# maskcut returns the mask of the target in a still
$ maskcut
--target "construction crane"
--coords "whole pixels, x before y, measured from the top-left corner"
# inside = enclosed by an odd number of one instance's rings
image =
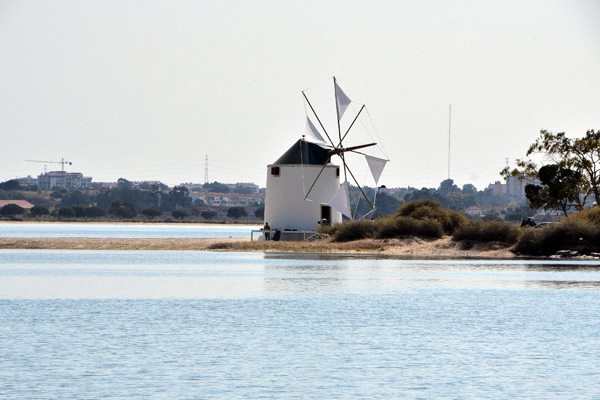
[[[64,169],[65,165],[72,165],[72,162],[64,160],[64,158],[61,158],[61,161],[53,161],[33,160],[24,160],[27,162],[41,163],[45,164],[44,167],[44,172],[48,172],[46,170],[46,164],[60,164],[61,166],[61,172],[64,172]]]

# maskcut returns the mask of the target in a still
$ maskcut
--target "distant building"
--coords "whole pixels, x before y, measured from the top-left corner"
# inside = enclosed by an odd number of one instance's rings
[[[510,176],[506,179],[506,183],[502,183],[498,181],[488,185],[488,189],[492,190],[492,193],[496,195],[501,195],[503,194],[514,197],[522,201],[526,199],[525,192],[525,186],[529,184],[533,184],[538,185],[541,183],[534,177],[522,175],[524,176]]]
[[[26,187],[33,187],[37,185],[37,179],[30,176],[26,176],[28,177],[23,177],[15,179],[19,182],[19,183],[21,186]]]
[[[219,193],[204,192],[194,192],[189,194],[194,200],[198,199],[208,206],[228,207],[235,206],[248,206],[255,203],[259,203],[263,201],[262,195],[256,194]]]
[[[520,200],[526,200],[525,191],[525,186],[530,184],[539,185],[540,181],[534,177],[522,175],[523,176],[508,176],[506,183],[506,193],[510,196],[516,197]]]
[[[253,183],[245,182],[239,182],[241,183],[231,184],[227,184],[228,187],[234,192],[238,193],[242,193],[255,194],[259,192],[259,186]]]
[[[56,188],[69,190],[80,189],[92,188],[92,177],[84,177],[82,173],[78,172],[55,171],[51,171],[39,175],[37,180],[40,189],[49,190]]]
[[[506,194],[506,184],[501,183],[500,181],[497,181],[492,184],[488,184],[488,189],[492,190],[492,193],[496,195]]]

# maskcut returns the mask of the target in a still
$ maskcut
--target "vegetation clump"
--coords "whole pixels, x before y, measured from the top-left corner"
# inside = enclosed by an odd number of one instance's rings
[[[378,222],[368,220],[353,220],[355,221],[350,221],[340,224],[334,226],[333,229],[329,230],[334,236],[334,240],[338,242],[345,242],[369,238],[373,238],[377,229]]]
[[[431,218],[418,219],[407,217],[398,216],[382,220],[378,225],[376,233],[376,237],[381,239],[408,236],[415,236],[427,238],[441,238],[444,233],[442,226],[439,221]]]
[[[591,252],[596,252],[600,251],[600,225],[585,221],[586,215],[582,216],[576,216],[563,220],[560,224],[555,224],[539,229],[529,229],[522,234],[513,251],[519,254],[538,256],[547,256],[555,254],[561,250],[574,250],[583,254]],[[596,212],[590,214],[596,214]]]
[[[452,240],[457,241],[465,240],[483,242],[499,242],[507,244],[512,244],[516,243],[520,235],[518,227],[514,224],[498,220],[489,220],[485,221],[473,220],[466,224],[459,226],[453,234]]]
[[[427,238],[440,238],[444,235],[452,232],[467,221],[467,217],[460,213],[443,207],[434,201],[426,200],[418,200],[406,203],[397,210],[394,216],[372,221],[366,220],[350,221],[327,228],[323,227],[319,232],[333,235],[335,241],[341,242],[372,238],[382,239],[412,236]]]
[[[429,200],[418,200],[414,201],[408,202],[400,206],[395,215],[395,217],[409,217],[418,220],[430,219],[439,222],[445,234],[452,234],[460,226],[464,224],[468,221],[467,217],[462,213],[442,207],[439,203]]]

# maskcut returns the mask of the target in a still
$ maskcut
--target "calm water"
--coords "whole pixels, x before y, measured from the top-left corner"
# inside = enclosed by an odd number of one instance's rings
[[[12,223],[0,222],[0,237],[24,237],[28,238],[49,237],[77,237],[100,238],[207,238],[240,237],[250,237],[251,229],[260,229],[259,225],[227,225],[209,224],[205,225],[176,223],[169,224],[139,223],[71,223],[67,222],[55,223]]]
[[[86,398],[223,398],[488,398],[600,398],[600,267],[597,263],[460,262],[265,256],[261,254],[235,253],[113,251],[0,251],[0,399]]]

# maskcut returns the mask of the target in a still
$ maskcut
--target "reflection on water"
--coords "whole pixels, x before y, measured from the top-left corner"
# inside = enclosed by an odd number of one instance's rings
[[[573,288],[597,290],[600,273],[597,262],[565,262],[465,260],[399,260],[376,258],[357,258],[322,256],[293,256],[253,253],[229,253],[154,251],[62,251],[9,250],[0,252],[0,298],[237,298],[347,293],[363,294],[422,289],[491,289],[516,290],[532,288],[555,289]]]
[[[334,291],[344,285],[344,281],[347,279],[345,273],[349,267],[337,264],[310,264],[309,263],[294,265],[267,265],[264,269],[265,273],[264,278],[264,289],[266,293],[276,294],[300,294],[330,292]],[[282,258],[268,258],[271,259],[282,260]]]
[[[323,257],[287,257],[249,253],[109,251],[0,251],[0,399],[143,398],[201,399],[206,398],[380,399],[407,398],[599,398],[600,305],[598,263],[552,263],[509,261],[420,261]]]
[[[256,225],[212,224],[173,223],[168,224],[154,223],[88,223],[66,222],[56,223],[52,222],[38,223],[9,223],[0,221],[0,237],[26,238],[63,237],[108,238],[224,238],[228,237],[243,238],[249,238],[251,229],[258,229]]]

